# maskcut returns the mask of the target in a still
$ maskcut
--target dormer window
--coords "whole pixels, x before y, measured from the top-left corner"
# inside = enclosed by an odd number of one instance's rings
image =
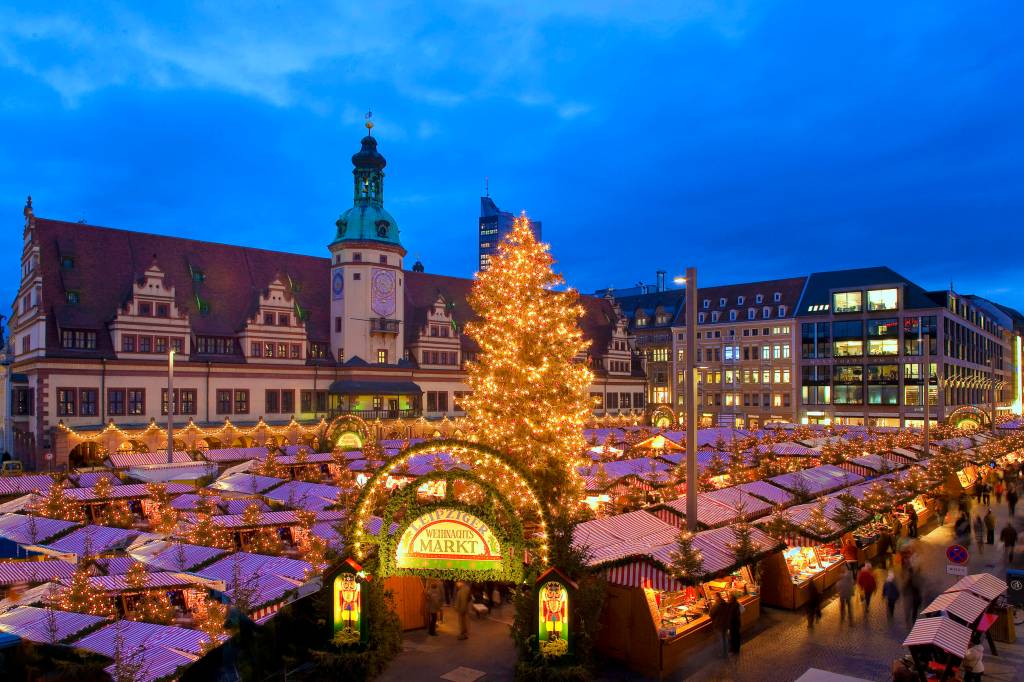
[[[720,314],[719,311],[716,311],[712,312],[712,322],[717,322]]]
[[[741,295],[737,297],[737,305],[741,306],[744,305],[745,299],[745,297]]]
[[[726,306],[727,300],[727,299],[723,297],[721,298],[720,299],[720,307],[724,307],[723,308]]]
[[[705,321],[705,313],[702,312],[698,314],[698,323],[702,325]]]
[[[730,321],[736,321],[737,317],[737,313],[734,309],[729,312],[729,317]]]
[[[278,313],[278,326],[290,326],[290,315],[286,313]]]
[[[656,324],[661,325],[667,324],[669,322],[669,318],[668,314],[664,313],[659,313],[656,317]]]
[[[199,269],[190,266],[191,275],[192,281],[198,283],[202,283],[205,279],[205,275],[203,271]]]
[[[140,302],[138,305],[138,316],[143,316],[145,317],[152,316],[152,302]]]
[[[647,325],[647,320],[644,316],[640,316],[636,318],[636,326],[639,327],[643,327]]]
[[[68,290],[66,293],[66,301],[68,304],[75,305],[79,304],[80,300],[80,296],[79,291],[75,290]]]
[[[761,304],[763,301],[763,295],[761,294],[757,294],[755,300],[756,304]]]
[[[274,313],[268,312],[263,314],[263,324],[270,326],[274,325],[275,319]]]
[[[781,296],[782,296],[780,292],[775,292],[773,296],[773,297],[774,302],[780,302],[781,300]]]
[[[778,308],[778,317],[782,318],[785,317],[786,313],[786,306],[782,305],[781,304]]]
[[[767,319],[771,317],[771,308],[767,306],[765,306],[764,308],[763,306],[762,314],[765,319]]]
[[[749,308],[748,311],[748,320],[755,320],[756,318],[756,309],[754,308]]]
[[[74,258],[71,256],[63,256],[61,259],[61,269],[72,269],[74,266]]]
[[[704,309],[708,309],[710,305],[710,300],[708,299],[704,299],[703,302],[703,307]]]

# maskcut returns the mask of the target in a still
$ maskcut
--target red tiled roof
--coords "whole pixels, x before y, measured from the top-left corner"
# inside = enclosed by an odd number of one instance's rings
[[[330,259],[118,229],[40,218],[35,218],[35,231],[41,251],[44,306],[56,324],[47,324],[47,355],[112,358],[115,354],[107,327],[131,296],[134,284],[154,262],[165,274],[165,285],[174,287],[177,308],[190,316],[193,335],[232,336],[241,331],[256,310],[259,296],[277,276],[292,283],[293,298],[308,313],[305,325],[309,341],[328,341],[330,337]],[[426,313],[440,294],[451,304],[450,311],[460,329],[474,316],[467,300],[473,280],[434,274],[405,271],[405,334],[414,338],[426,320]],[[595,341],[594,348],[602,351],[611,335],[611,306],[607,301],[585,296],[580,299],[587,314],[581,324],[586,335]],[[96,351],[69,350],[60,348],[61,328],[97,330]],[[59,266],[62,256],[73,256],[74,267],[64,269]],[[79,291],[79,303],[67,304],[66,291]],[[203,282],[194,282],[190,268],[203,272]],[[199,313],[197,297],[210,307],[207,314]],[[473,342],[463,335],[462,346],[472,350]],[[244,361],[240,354],[227,359]]]

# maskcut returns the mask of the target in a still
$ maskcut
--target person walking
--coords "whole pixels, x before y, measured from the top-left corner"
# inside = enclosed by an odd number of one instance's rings
[[[994,487],[994,492],[996,499],[997,505],[1002,503],[1002,498],[1006,491],[1004,482],[1002,480],[998,480]]]
[[[443,605],[443,590],[438,580],[431,580],[428,585],[426,595],[428,615],[428,635],[433,636],[437,636],[437,629],[438,617]]]
[[[984,547],[985,523],[981,515],[978,514],[974,516],[972,524],[974,538],[978,549],[979,553],[983,555]]]
[[[1015,517],[1015,511],[1018,500],[1018,495],[1015,484],[1014,486],[1009,488],[1006,495],[1007,502],[1009,509],[1009,513],[1011,518]]]
[[[918,582],[915,569],[911,565],[905,569],[904,576],[903,592],[905,596],[903,603],[903,608],[906,627],[911,628],[920,608],[923,598]]]
[[[1013,556],[1014,548],[1018,535],[1018,533],[1013,524],[1012,520],[1009,520],[1000,533],[1000,539],[1004,546],[1004,558],[1008,566],[1013,562]]]
[[[808,627],[813,629],[815,623],[821,619],[822,612],[821,609],[821,594],[813,579],[809,582],[809,594],[807,604],[807,615]]]
[[[968,649],[963,659],[962,664],[964,673],[963,682],[980,682],[984,671],[983,658],[984,652],[979,633],[975,632],[972,636],[971,641],[971,645]]]
[[[460,580],[456,584],[454,601],[459,623],[459,634],[458,639],[463,640],[468,639],[468,620],[469,612],[472,603],[471,590],[468,583]]]
[[[893,620],[895,606],[897,601],[900,597],[900,592],[895,580],[895,573],[890,570],[887,575],[887,579],[883,585],[882,592],[883,598],[885,599],[887,611],[887,617],[889,621]]]
[[[849,535],[843,542],[842,549],[842,553],[847,567],[851,574],[855,576],[858,569],[858,551],[855,540]]]
[[[995,529],[995,518],[990,508],[988,508],[984,517],[984,522],[986,533],[987,544],[994,545]]]
[[[866,562],[858,574],[857,583],[863,594],[865,618],[870,610],[870,603],[873,595],[877,588],[877,582],[872,570],[872,566],[870,562]]]
[[[721,593],[716,593],[715,602],[710,611],[710,615],[713,628],[719,635],[721,643],[722,657],[728,657],[730,616],[729,607],[727,603],[722,600]]]
[[[850,624],[853,625],[853,615],[852,600],[855,588],[854,578],[850,572],[842,572],[839,579],[836,584],[837,593],[839,598],[840,624],[848,617]]]
[[[912,503],[909,508],[908,519],[908,537],[915,538],[918,536],[918,515]]]
[[[729,635],[730,651],[734,654],[739,654],[741,645],[742,613],[743,609],[736,596],[735,592],[732,592],[728,603],[729,623]]]
[[[961,510],[954,525],[954,532],[956,537],[957,543],[965,546],[969,545],[970,541],[971,525],[966,511]]]
[[[982,498],[981,500],[982,504],[989,505],[991,500],[991,493],[992,487],[990,483],[986,481],[981,484],[981,488]]]

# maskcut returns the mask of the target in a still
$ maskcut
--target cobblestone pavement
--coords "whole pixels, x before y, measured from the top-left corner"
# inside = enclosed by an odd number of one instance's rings
[[[907,654],[901,643],[909,630],[902,613],[902,602],[897,604],[895,620],[888,622],[880,595],[876,596],[866,620],[861,603],[855,604],[855,624],[839,624],[837,599],[830,597],[823,606],[823,618],[811,631],[803,614],[776,609],[764,609],[755,629],[746,635],[740,656],[720,659],[716,647],[709,645],[694,653],[681,669],[665,678],[671,680],[788,682],[795,679],[812,667],[871,680],[889,680],[892,661]],[[472,619],[471,639],[467,641],[456,641],[454,614],[450,612],[439,637],[428,637],[424,631],[406,633],[404,650],[380,679],[387,681],[436,679],[460,665],[485,672],[486,680],[512,680],[516,654],[507,632],[513,613],[507,604],[503,610],[484,620]],[[952,530],[947,526],[935,528],[921,537],[918,552],[923,575],[925,605],[957,579],[945,574],[945,549],[952,541]],[[1024,627],[1019,631],[1017,644],[996,643],[1000,656],[992,656],[985,646],[985,682],[1024,681]],[[972,573],[985,571],[1004,578],[1006,569],[1000,544],[979,549],[972,544],[969,568]],[[598,672],[598,679],[607,682],[642,679],[626,669],[612,664]],[[996,536],[1007,518],[1006,504],[996,506],[993,499],[993,513],[997,515]],[[1018,509],[1017,528],[1024,527],[1024,510]],[[876,575],[880,586],[885,574],[880,569]],[[1024,567],[1019,556],[1013,566]]]

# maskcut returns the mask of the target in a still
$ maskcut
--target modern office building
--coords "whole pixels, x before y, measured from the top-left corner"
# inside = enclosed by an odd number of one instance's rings
[[[82,450],[165,448],[169,398],[177,426],[210,447],[261,444],[271,437],[285,443],[314,435],[308,425],[339,415],[353,415],[385,426],[397,437],[411,436],[410,423],[421,431],[434,421],[462,416],[460,397],[466,393],[464,364],[477,348],[462,330],[474,316],[467,299],[473,280],[428,273],[419,262],[408,270],[398,222],[384,207],[384,157],[377,151],[377,139],[367,134],[353,158],[354,204],[339,217],[326,257],[315,257],[54,220],[36,216],[30,199],[25,208],[20,286],[11,317],[10,427],[16,456],[32,469],[41,466],[43,452],[52,452],[52,466],[81,462]],[[628,323],[610,299],[582,296],[582,328],[592,343],[586,360],[594,370],[596,414],[642,413],[645,382],[628,343]],[[174,382],[170,396],[167,387],[172,351]]]
[[[491,257],[496,251],[498,245],[512,229],[516,216],[511,212],[500,210],[488,195],[480,198],[479,236],[479,246],[478,267],[479,271],[484,271],[489,268]],[[541,221],[530,219],[530,225],[536,239],[541,241]]]

